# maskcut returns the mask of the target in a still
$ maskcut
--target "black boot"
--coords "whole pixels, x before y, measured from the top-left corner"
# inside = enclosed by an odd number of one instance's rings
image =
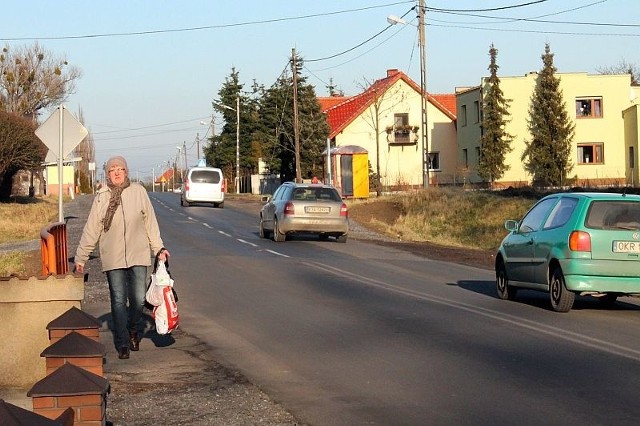
[[[129,359],[130,355],[129,347],[127,346],[123,346],[118,349],[118,358],[121,359]]]
[[[131,351],[139,351],[139,340],[138,333],[135,331],[129,331],[129,347]]]

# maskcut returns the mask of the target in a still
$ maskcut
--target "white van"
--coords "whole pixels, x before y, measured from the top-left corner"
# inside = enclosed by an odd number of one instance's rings
[[[182,206],[188,207],[191,203],[211,203],[216,207],[222,208],[224,204],[225,183],[221,169],[210,167],[192,167],[187,173],[183,183],[180,202]]]

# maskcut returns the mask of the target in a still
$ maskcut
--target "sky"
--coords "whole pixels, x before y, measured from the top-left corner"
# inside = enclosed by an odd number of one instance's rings
[[[327,86],[333,85],[346,95],[356,95],[375,80],[386,76],[387,69],[399,69],[420,83],[420,51],[417,34],[417,0],[297,0],[171,0],[73,0],[8,0],[2,7],[0,46],[28,46],[37,42],[56,57],[63,57],[83,73],[64,105],[76,117],[80,110],[95,141],[97,169],[113,155],[122,155],[128,160],[131,178],[147,179],[168,167],[185,146],[188,166],[197,162],[197,140],[221,132],[222,118],[211,106],[234,67],[247,92],[254,82],[269,87],[289,68],[292,48],[306,61],[302,73],[320,96],[328,96]],[[601,67],[612,67],[623,61],[640,67],[640,8],[636,0],[425,0],[427,90],[431,93],[454,93],[457,87],[477,86],[488,71],[490,44],[498,49],[499,76],[517,76],[541,69],[545,43],[549,43],[559,73],[584,72],[595,75]],[[403,16],[407,23],[390,26],[387,16]],[[44,121],[52,111],[42,113]]]

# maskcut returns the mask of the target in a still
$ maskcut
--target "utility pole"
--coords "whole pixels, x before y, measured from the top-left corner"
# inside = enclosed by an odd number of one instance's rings
[[[183,141],[183,148],[184,164],[184,168],[182,176],[182,180],[184,183],[184,177],[186,176],[187,166],[187,158],[186,145],[186,141]]]
[[[199,161],[200,157],[200,144],[199,131],[196,136],[196,149],[197,147],[196,156],[196,163]]]
[[[299,136],[298,113],[297,86],[297,63],[295,49],[296,48],[292,48],[292,72],[293,76],[292,80],[293,88],[294,130],[295,150],[296,183],[302,182],[301,174],[300,161],[300,145]]]
[[[422,124],[422,144],[421,148],[422,154],[423,182],[423,186],[425,189],[429,187],[429,150],[427,110],[428,105],[428,101],[426,69],[426,47],[425,24],[425,0],[419,0],[419,9],[418,14],[419,22],[418,26],[419,32],[420,56],[421,80],[421,94]]]

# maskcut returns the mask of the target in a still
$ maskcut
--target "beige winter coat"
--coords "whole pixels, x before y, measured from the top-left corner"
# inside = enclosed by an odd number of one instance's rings
[[[108,187],[103,187],[97,192],[76,252],[75,263],[84,265],[98,243],[103,271],[138,266],[150,266],[152,258],[163,246],[155,213],[145,188],[137,183],[131,183],[122,193],[122,202],[115,212],[111,226],[108,232],[104,232],[102,222],[107,210],[111,193]]]

